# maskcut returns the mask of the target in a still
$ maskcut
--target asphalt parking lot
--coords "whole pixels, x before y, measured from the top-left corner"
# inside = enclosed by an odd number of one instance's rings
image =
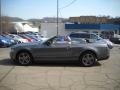
[[[0,48],[0,90],[120,90],[120,46],[115,46],[111,51],[111,56],[108,60],[102,61],[101,61],[94,66],[92,67],[84,67],[80,66],[76,63],[68,62],[69,63],[64,62],[56,63],[57,62],[49,63],[51,62],[45,63],[39,63],[29,66],[18,66],[16,65],[10,60],[9,55],[10,48]]]

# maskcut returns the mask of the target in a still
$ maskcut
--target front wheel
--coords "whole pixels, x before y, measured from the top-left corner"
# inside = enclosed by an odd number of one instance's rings
[[[31,55],[27,52],[22,52],[18,53],[16,60],[17,58],[17,63],[21,65],[25,65],[23,66],[30,65],[32,63],[32,59]]]
[[[83,54],[80,59],[80,62],[83,66],[88,67],[93,66],[95,64],[96,60],[95,54],[94,54],[90,52],[87,52]]]

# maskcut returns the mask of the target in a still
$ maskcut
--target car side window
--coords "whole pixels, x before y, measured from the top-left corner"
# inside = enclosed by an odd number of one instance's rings
[[[80,38],[90,38],[90,35],[85,33],[86,34],[80,34]]]
[[[90,38],[90,35],[85,33],[73,33],[75,34],[70,34],[70,37],[75,38]]]
[[[97,41],[98,37],[99,36],[92,34],[90,34],[90,38],[92,39],[96,39]]]
[[[70,37],[77,38],[79,38],[79,34],[70,34]]]

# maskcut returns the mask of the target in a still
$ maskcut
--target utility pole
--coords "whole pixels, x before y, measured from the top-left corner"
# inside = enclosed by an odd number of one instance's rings
[[[57,0],[57,37],[58,35],[58,24],[59,12],[59,1]]]
[[[3,24],[2,26],[3,21],[2,23],[2,17],[0,12],[0,34],[2,34],[2,31],[3,27],[2,29]],[[1,0],[0,1],[0,7],[1,5]],[[0,11],[1,13],[1,8]]]

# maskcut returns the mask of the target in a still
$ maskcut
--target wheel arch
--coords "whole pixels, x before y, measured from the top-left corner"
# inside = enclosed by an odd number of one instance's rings
[[[95,56],[97,60],[98,56],[96,52],[92,50],[86,50],[84,51],[80,54],[79,59],[86,53],[93,53]]]
[[[32,59],[33,62],[34,60],[32,53],[28,50],[26,49],[21,49],[23,50],[20,50],[17,52],[15,58],[16,56],[16,60],[19,53],[20,55],[21,52],[25,52],[29,53]]]

